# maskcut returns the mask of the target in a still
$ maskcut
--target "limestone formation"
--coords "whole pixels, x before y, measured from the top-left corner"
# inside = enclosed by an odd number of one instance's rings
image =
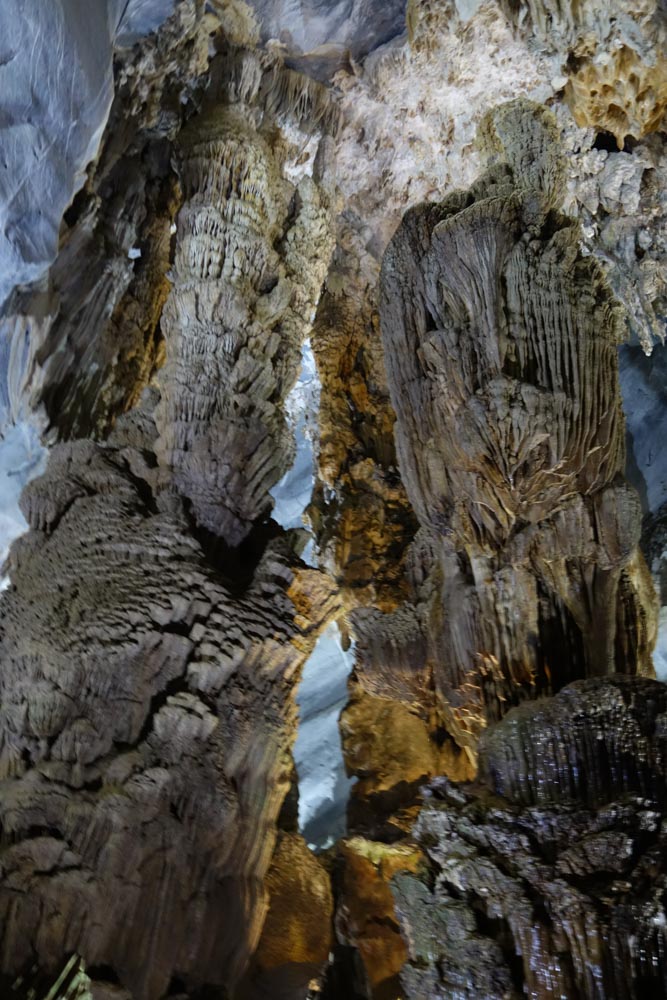
[[[495,164],[470,190],[409,211],[386,252],[381,281],[381,316],[390,392],[397,416],[396,443],[403,482],[422,527],[411,554],[412,602],[384,619],[375,612],[358,613],[355,620],[360,642],[360,680],[374,693],[400,698],[428,710],[434,698],[447,730],[460,745],[473,749],[482,730],[521,698],[556,689],[576,677],[649,671],[655,632],[654,598],[639,551],[639,501],[623,479],[624,438],[616,355],[622,320],[598,265],[578,251],[576,226],[557,213],[564,187],[564,169],[552,118],[527,102],[517,100],[488,115],[480,136]]]
[[[603,5],[593,0],[578,3],[556,0],[529,0],[522,10],[510,0],[501,0],[509,19],[523,32],[530,31],[532,44],[552,55],[566,75],[565,97],[578,124],[589,125],[614,135],[621,150],[627,135],[636,139],[661,128],[667,108],[667,62],[663,53],[667,34],[661,0],[645,0],[633,6],[617,0]]]
[[[252,107],[240,103],[214,108],[195,119],[179,138],[180,170],[185,202],[179,216],[173,288],[161,317],[167,360],[160,378],[162,397],[155,419],[160,433],[156,451],[177,492],[189,500],[196,523],[234,546],[240,543],[256,521],[268,513],[271,503],[269,492],[289,466],[293,453],[293,438],[284,418],[283,403],[297,378],[301,347],[311,323],[332,247],[328,200],[313,178],[305,176],[295,192],[284,182],[275,152],[257,129]],[[288,227],[286,220],[291,199],[293,219]]]
[[[391,881],[396,872],[414,872],[422,866],[423,854],[415,844],[404,843],[393,846],[360,838],[351,838],[341,844],[340,857],[343,867],[343,884],[337,916],[338,939],[357,947],[363,968],[366,995],[379,1000],[397,996],[400,989],[399,974],[408,956],[405,943],[400,934],[391,888]]]
[[[170,261],[171,225],[179,203],[170,157],[170,141],[181,127],[203,85],[208,64],[208,30],[201,18],[200,0],[184,0],[156,33],[135,49],[122,50],[116,57],[116,92],[99,155],[89,167],[85,183],[60,223],[58,254],[44,282],[14,295],[0,328],[0,339],[10,342],[10,362],[2,379],[8,382],[4,421],[36,409],[61,438],[107,433],[116,417],[136,401],[160,361],[159,314],[169,289],[166,275]],[[129,16],[137,4],[124,6]]]
[[[5,837],[0,885],[1,966],[4,973],[19,973],[30,960],[51,971],[72,950],[81,954],[87,965],[111,967],[137,1000],[160,998],[174,976],[190,984],[234,985],[258,942],[268,902],[264,879],[271,861],[276,821],[291,778],[290,748],[295,728],[294,686],[317,629],[337,607],[326,582],[315,570],[289,570],[289,548],[268,547],[247,589],[231,591],[192,536],[180,501],[154,493],[157,468],[141,429],[156,435],[148,414],[136,414],[118,426],[112,447],[81,441],[54,449],[46,475],[30,484],[22,503],[32,531],[14,546],[11,556],[12,588],[3,596],[0,653],[2,768],[1,822]]]
[[[665,798],[665,687],[655,681],[622,678],[576,682],[550,701],[514,709],[484,739],[480,762],[489,779],[487,788],[455,787],[445,779],[434,783],[416,833],[431,861],[429,876],[399,875],[394,879],[397,910],[411,956],[401,975],[406,997],[517,998],[526,994],[538,998],[636,998],[663,995],[667,987],[665,955],[665,853],[663,813]]]
[[[409,1000],[518,997],[622,1000],[665,994],[665,689],[648,678],[657,619],[652,580],[638,548],[641,514],[650,508],[642,542],[665,601],[661,355],[636,357],[664,338],[667,296],[664,3],[585,0],[116,0],[7,0],[0,17],[0,254],[0,300],[11,290],[0,325],[0,483],[28,481],[38,463],[19,464],[14,436],[44,434],[51,461],[20,502],[31,529],[10,551],[0,609],[0,996],[22,1000]],[[293,462],[291,402],[307,337],[321,384],[304,405],[317,468],[306,532],[272,511],[272,496]],[[332,622],[354,667],[336,739],[331,739],[342,693],[330,675],[296,690],[318,634]],[[314,765],[293,760],[298,704]],[[350,784],[346,835],[317,856],[307,843],[333,844]],[[321,759],[338,752],[340,734],[350,781]],[[0,541],[20,518],[0,501]],[[621,350],[626,427],[618,384],[618,346]]]

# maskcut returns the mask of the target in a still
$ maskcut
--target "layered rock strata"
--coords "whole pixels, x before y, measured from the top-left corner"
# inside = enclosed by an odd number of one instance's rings
[[[171,981],[234,986],[258,942],[268,903],[265,877],[271,861],[278,815],[291,779],[290,749],[296,724],[293,690],[317,629],[336,608],[329,584],[316,570],[289,569],[290,548],[267,548],[247,590],[234,596],[191,535],[181,502],[169,495],[155,498],[156,464],[147,443],[156,434],[149,413],[135,410],[115,431],[113,446],[82,441],[54,448],[47,473],[27,488],[22,505],[32,530],[11,549],[12,586],[3,597],[0,645],[2,805],[0,809],[4,843],[0,884],[1,967],[10,974],[36,959],[43,970],[55,969],[68,953],[79,952],[88,966],[110,967],[137,1000],[162,997]]]
[[[551,116],[521,99],[490,113],[480,136],[495,164],[470,190],[409,211],[386,252],[381,281],[382,329],[392,402],[397,415],[396,444],[403,482],[422,527],[411,551],[412,601],[389,616],[360,611],[355,619],[361,655],[359,676],[370,691],[436,710],[456,742],[473,750],[481,731],[520,699],[558,688],[571,679],[616,672],[649,672],[656,625],[653,589],[638,548],[640,511],[635,491],[623,481],[624,433],[616,360],[621,318],[598,265],[578,249],[578,227],[557,213],[564,187],[564,169]]]
[[[435,783],[415,831],[431,861],[429,875],[400,874],[394,880],[397,910],[411,956],[401,975],[406,997],[511,998],[529,995],[538,998],[635,998],[664,995],[667,988],[664,825],[667,693],[663,685],[646,679],[614,678],[575,682],[553,699],[512,710],[481,742],[481,765],[487,777],[486,787],[454,786],[444,779]]]

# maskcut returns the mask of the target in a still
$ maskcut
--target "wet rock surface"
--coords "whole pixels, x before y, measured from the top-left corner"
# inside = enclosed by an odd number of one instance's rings
[[[664,960],[665,889],[663,809],[665,782],[660,761],[664,752],[664,687],[656,681],[613,678],[574,683],[548,702],[514,709],[488,733],[480,748],[480,764],[488,779],[484,786],[454,786],[444,778],[434,782],[414,834],[431,861],[429,877],[400,874],[393,879],[396,907],[411,957],[401,976],[406,997],[553,997],[584,998],[661,996],[666,988]],[[509,787],[499,758],[513,753],[514,775],[525,775]],[[652,778],[647,782],[640,776],[643,766]],[[582,744],[582,733],[591,749],[587,756]]]

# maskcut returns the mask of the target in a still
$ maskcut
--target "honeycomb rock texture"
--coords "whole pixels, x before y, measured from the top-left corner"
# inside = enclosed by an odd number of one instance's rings
[[[395,438],[402,481],[422,527],[409,554],[412,600],[387,617],[369,609],[354,616],[360,643],[360,679],[370,692],[428,706],[435,696],[446,729],[460,745],[472,748],[485,725],[499,718],[513,702],[583,676],[651,671],[650,654],[655,635],[655,597],[639,550],[639,498],[623,480],[624,434],[616,358],[622,315],[594,259],[580,254],[577,226],[557,213],[566,180],[554,122],[547,112],[520,98],[491,112],[480,129],[480,142],[492,161],[491,169],[468,191],[410,210],[385,253],[381,277],[380,310],[389,388],[396,417]]]
[[[494,792],[508,792],[509,802],[491,795],[488,787],[452,786],[445,778],[435,782],[415,832],[430,859],[429,875],[398,874],[394,880],[396,907],[411,956],[401,975],[405,994],[411,1000],[424,997],[473,998],[566,997],[580,1000],[635,998],[664,995],[667,985],[664,939],[666,885],[664,822],[665,690],[658,682],[634,677],[577,682],[546,703],[517,708],[489,732],[481,752],[481,764]],[[511,754],[514,771],[510,783],[503,780]]]
[[[509,19],[529,40],[530,45],[552,56],[559,69],[566,74],[565,97],[578,124],[590,126],[613,134],[621,150],[627,136],[637,139],[662,128],[667,108],[667,61],[664,54],[667,35],[663,4],[658,0],[643,0],[630,6],[621,0],[601,4],[593,0],[530,0],[525,6],[502,0],[501,4]]]
[[[246,591],[230,593],[222,573],[208,565],[176,498],[155,499],[152,489],[157,473],[154,455],[126,443],[152,427],[149,415],[133,416],[117,427],[114,447],[83,441],[54,448],[47,472],[24,493],[23,506],[32,530],[12,548],[12,586],[3,596],[0,644],[0,820],[5,839],[0,882],[1,971],[18,973],[30,960],[53,970],[68,953],[79,952],[88,966],[112,967],[136,1000],[162,997],[174,974],[192,985],[207,983],[231,986],[239,979],[260,935],[268,901],[264,878],[271,862],[277,818],[291,779],[290,749],[296,724],[293,690],[317,629],[336,608],[330,587],[316,570],[288,569],[289,548],[268,547]]]

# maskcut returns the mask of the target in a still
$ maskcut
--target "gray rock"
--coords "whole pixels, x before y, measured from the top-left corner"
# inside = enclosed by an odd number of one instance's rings
[[[110,13],[104,0],[70,0],[66,3],[50,0],[9,0],[0,9],[0,309],[15,286],[39,280],[56,255],[61,217],[76,191],[83,185],[85,167],[97,151],[113,96]]]
[[[260,22],[263,38],[279,38],[292,52],[307,52],[325,44],[337,44],[349,49],[354,58],[359,59],[404,31],[406,0],[340,0],[333,2],[326,0],[249,0]]]
[[[176,0],[112,0],[120,10],[120,16],[115,41],[116,47],[132,45],[142,37],[156,30],[174,11]]]

